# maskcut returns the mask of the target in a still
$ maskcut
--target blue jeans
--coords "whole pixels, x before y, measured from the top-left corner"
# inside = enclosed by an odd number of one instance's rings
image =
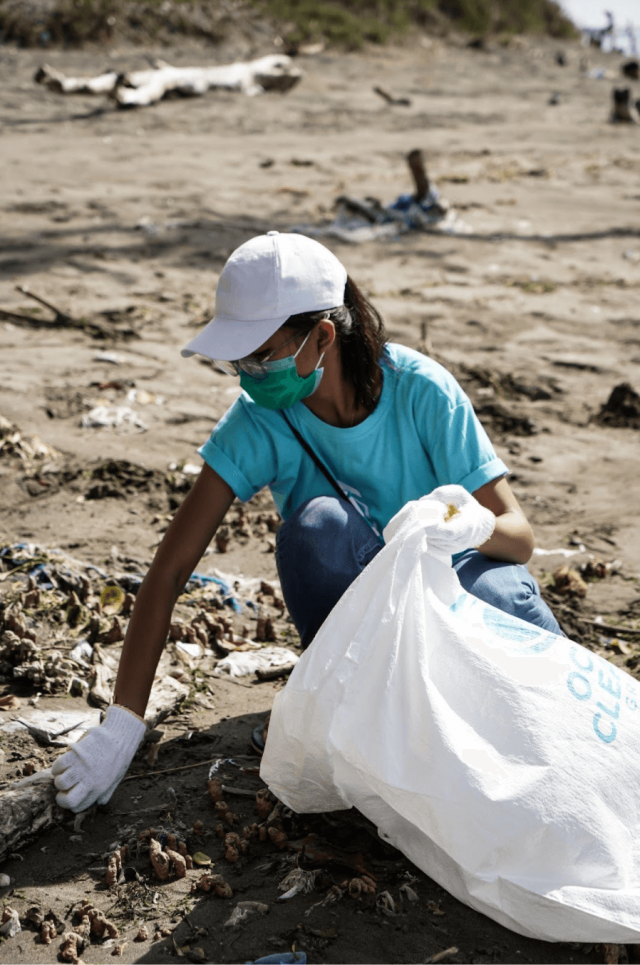
[[[301,638],[303,649],[308,646],[329,613],[352,582],[380,550],[382,545],[360,514],[349,504],[335,497],[321,496],[303,503],[281,527],[277,536],[276,558],[284,599]],[[525,566],[492,560],[476,550],[469,549],[453,564],[462,587],[471,594],[505,612],[560,635],[562,631],[547,604],[542,600],[537,583]]]

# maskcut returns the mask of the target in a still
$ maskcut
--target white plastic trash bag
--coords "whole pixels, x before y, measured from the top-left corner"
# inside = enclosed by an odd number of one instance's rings
[[[640,687],[632,677],[577,644],[517,620],[463,592],[449,560],[429,547],[429,532],[442,527],[443,504],[428,497],[405,506],[385,529],[386,545],[336,605],[275,701],[260,774],[278,798],[300,813],[356,807],[376,824],[380,834],[457,898],[520,934],[549,941],[636,942],[640,937]]]

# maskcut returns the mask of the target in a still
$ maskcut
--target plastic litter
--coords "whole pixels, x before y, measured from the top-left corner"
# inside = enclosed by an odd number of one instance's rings
[[[0,935],[6,938],[11,938],[22,931],[18,913],[17,911],[6,906],[3,913],[2,925],[0,925]]]
[[[136,428],[142,431],[147,431],[148,427],[134,410],[127,406],[97,406],[83,415],[80,423],[83,428],[123,428],[129,426]]]
[[[532,554],[539,556],[547,556],[556,555],[569,558],[577,554],[581,550],[571,550],[564,548],[544,549],[540,547],[535,547]]]
[[[386,545],[336,605],[275,701],[260,775],[278,799],[298,813],[331,811],[355,807],[376,824],[379,834],[458,899],[522,935],[549,941],[637,942],[640,937],[640,914],[637,897],[640,880],[640,686],[634,678],[576,643],[509,616],[463,591],[449,559],[430,547],[430,531],[439,525],[435,500],[428,497],[405,506],[385,528]]]
[[[374,240],[392,239],[413,230],[429,230],[449,234],[468,234],[471,229],[440,196],[436,187],[432,185],[425,199],[417,201],[414,195],[403,193],[384,208],[379,202],[372,203],[372,199],[361,200],[339,199],[337,216],[330,224],[322,226],[304,225],[297,226],[292,230],[312,237],[331,236],[348,243],[362,243]]]
[[[90,667],[93,654],[93,647],[89,644],[87,640],[84,639],[79,641],[73,649],[69,653],[69,659],[73,660],[81,665],[85,667]]]
[[[236,927],[248,919],[257,915],[264,915],[269,911],[269,905],[255,901],[242,901],[237,904],[228,920],[224,923],[224,927]]]
[[[257,651],[245,651],[233,652],[218,662],[216,666],[216,673],[226,673],[233,677],[238,677],[253,673],[259,670],[289,665],[298,661],[298,656],[288,649],[281,647],[266,647]]]
[[[93,708],[84,708],[82,712],[60,712],[42,711],[34,708],[25,711],[23,717],[9,721],[0,726],[0,732],[15,732],[27,728],[32,735],[53,746],[65,747],[78,741],[90,727],[99,724],[100,711]]]
[[[163,396],[156,395],[145,390],[135,389],[131,389],[127,395],[127,401],[131,403],[142,405],[149,405],[151,404],[160,405],[164,404],[165,400]]]
[[[176,644],[176,648],[191,658],[195,659],[199,659],[204,655],[205,651],[201,644],[197,643],[190,643],[179,641]]]
[[[101,352],[93,355],[92,361],[97,362],[102,362],[115,365],[121,364],[124,360],[122,356],[112,352]]]

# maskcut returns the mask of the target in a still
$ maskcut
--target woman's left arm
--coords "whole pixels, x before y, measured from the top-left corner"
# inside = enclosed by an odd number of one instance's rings
[[[473,494],[480,504],[492,511],[496,517],[496,525],[493,533],[487,541],[477,548],[484,554],[493,559],[513,563],[527,563],[531,556],[534,546],[534,537],[532,529],[505,477],[500,477],[479,488]]]

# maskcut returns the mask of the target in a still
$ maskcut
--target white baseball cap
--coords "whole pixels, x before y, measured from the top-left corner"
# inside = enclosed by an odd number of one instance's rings
[[[323,245],[303,235],[270,231],[246,242],[234,251],[223,268],[216,291],[214,318],[180,352],[185,357],[200,354],[213,359],[236,360],[251,354],[292,316],[300,313],[326,310],[343,305],[347,273],[340,261]]]

